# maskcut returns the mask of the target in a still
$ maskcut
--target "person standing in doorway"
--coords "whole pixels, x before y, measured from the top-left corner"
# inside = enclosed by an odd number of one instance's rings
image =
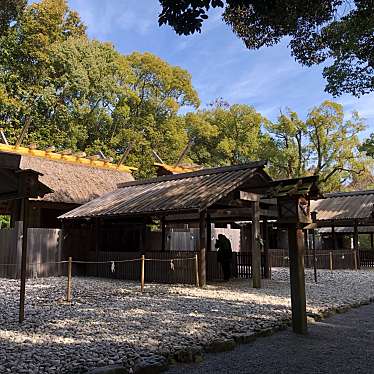
[[[232,250],[230,241],[225,235],[221,234],[219,234],[215,244],[215,247],[218,249],[217,254],[217,259],[220,264],[221,264],[224,277],[224,280],[227,281],[230,279],[231,275]]]

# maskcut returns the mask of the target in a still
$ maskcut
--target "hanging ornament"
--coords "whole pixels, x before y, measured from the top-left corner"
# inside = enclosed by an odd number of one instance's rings
[[[171,260],[170,265],[171,270],[174,271],[175,270],[175,266],[174,265],[173,260]]]
[[[113,260],[111,263],[111,272],[114,273],[115,271],[115,264]]]

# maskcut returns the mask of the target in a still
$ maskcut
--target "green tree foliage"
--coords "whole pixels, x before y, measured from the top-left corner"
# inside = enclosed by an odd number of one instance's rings
[[[290,38],[290,45],[293,56],[301,63],[308,66],[332,61],[331,65],[324,68],[324,76],[327,80],[326,90],[333,95],[340,95],[346,92],[358,96],[374,90],[374,65],[373,61],[374,27],[374,4],[372,0],[367,1],[357,0],[346,2],[339,0],[318,0],[314,1],[294,0],[278,0],[274,1],[252,0],[182,0],[178,1],[168,0],[160,0],[162,10],[159,16],[159,24],[170,24],[178,34],[183,34],[187,35],[201,30],[202,24],[208,17],[207,12],[212,7],[225,7],[223,18],[238,37],[242,39],[249,49],[255,49],[276,44],[284,37]]]
[[[6,215],[0,215],[0,229],[3,228],[9,228],[10,226],[10,216]]]
[[[9,141],[15,143],[27,116],[32,119],[25,143],[37,143],[40,148],[53,145],[59,149],[81,150],[91,154],[101,151],[108,157],[119,158],[130,143],[132,147],[127,163],[141,167],[139,176],[149,176],[153,171],[152,149],[156,150],[166,161],[174,162],[188,140],[183,119],[177,115],[182,106],[198,107],[199,98],[191,83],[191,76],[183,69],[172,66],[150,53],[135,53],[125,56],[116,51],[111,44],[88,39],[85,33],[85,27],[77,14],[69,9],[65,0],[44,0],[27,7],[17,22],[0,41],[0,48],[5,52],[0,58],[0,123],[6,130]]]
[[[312,109],[309,113],[305,122],[301,121],[294,112],[290,112],[286,115],[279,116],[277,123],[269,124],[267,128],[274,142],[267,151],[270,162],[270,172],[276,177],[296,177],[304,175],[319,175],[321,184],[325,191],[340,190],[351,183],[358,184],[372,173],[365,157],[360,152],[360,142],[357,134],[366,128],[358,113],[353,113],[351,120],[344,120],[344,114],[342,105],[329,101],[325,101],[319,106]]]
[[[258,159],[260,153],[259,149],[262,136],[261,129],[265,120],[254,108],[247,105],[230,105],[220,102],[216,102],[211,108],[193,113],[188,114],[185,119],[189,136],[193,141],[191,152],[191,159],[196,163],[209,166],[213,166],[239,164]]]
[[[0,35],[3,35],[9,28],[13,21],[14,23],[18,18],[27,4],[27,0],[1,0],[0,5]]]
[[[299,177],[305,175],[306,169],[306,164],[308,157],[308,150],[304,143],[304,139],[307,127],[305,122],[301,121],[296,113],[289,110],[287,114],[281,114],[276,123],[267,122],[266,128],[271,135],[270,141],[268,141],[264,148],[270,162],[269,169],[273,176],[277,178],[288,178]]]
[[[365,139],[365,140],[361,146],[360,149],[360,151],[365,152],[367,156],[374,158],[374,133],[372,133],[369,138]]]
[[[32,116],[32,126],[37,128],[40,120],[47,116],[51,108],[49,99],[54,89],[52,80],[49,74],[51,63],[51,51],[55,46],[73,36],[85,35],[85,28],[76,13],[69,10],[64,0],[45,0],[27,7],[17,21],[9,30],[6,35],[0,38],[0,63],[1,67],[0,74],[0,124],[7,127],[9,139],[13,141],[20,131],[26,117]]]

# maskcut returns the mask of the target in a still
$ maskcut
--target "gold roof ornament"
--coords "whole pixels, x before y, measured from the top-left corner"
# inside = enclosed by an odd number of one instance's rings
[[[106,169],[117,170],[123,172],[130,173],[139,169],[134,167],[123,165],[117,165],[112,163],[108,160],[101,160],[100,156],[94,157],[86,157],[84,152],[78,152],[74,154],[71,150],[65,150],[60,153],[55,152],[55,147],[49,147],[45,150],[39,150],[33,147],[25,147],[3,144],[0,143],[0,152],[13,153],[26,156],[31,156],[43,158],[58,161],[79,164],[97,168]]]

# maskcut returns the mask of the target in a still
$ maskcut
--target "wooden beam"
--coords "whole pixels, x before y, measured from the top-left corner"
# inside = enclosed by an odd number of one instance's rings
[[[199,227],[199,253],[198,255],[199,277],[200,288],[206,286],[206,211],[204,211],[200,213]]]
[[[253,202],[259,202],[260,200],[260,195],[258,194],[253,193],[244,191],[239,191],[239,198],[242,200]]]
[[[20,292],[19,315],[19,323],[23,323],[25,316],[25,299],[26,283],[27,261],[27,257],[28,225],[28,216],[29,212],[28,205],[28,199],[24,198],[22,201],[23,224],[22,233],[22,244],[21,267]]]
[[[254,288],[261,288],[261,250],[259,241],[260,233],[260,225],[259,218],[260,214],[259,205],[259,201],[255,201],[257,202],[253,202],[252,211],[252,270],[252,279]]]
[[[277,218],[278,216],[278,210],[276,209],[260,209],[260,215],[263,216],[268,217],[272,217]]]
[[[307,334],[306,298],[305,291],[304,257],[304,244],[303,231],[294,224],[290,224],[288,227],[289,253],[290,271],[291,295],[292,319],[292,325],[294,333],[303,334]]]

